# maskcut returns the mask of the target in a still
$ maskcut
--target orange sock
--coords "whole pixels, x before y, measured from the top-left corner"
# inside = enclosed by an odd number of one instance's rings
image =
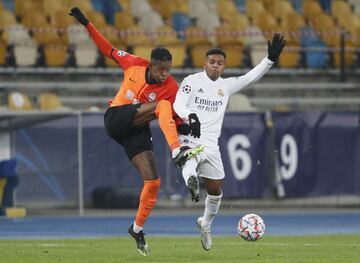
[[[156,115],[159,120],[160,127],[165,136],[166,139],[169,146],[170,150],[180,147],[180,144],[178,139],[178,135],[175,123],[172,116],[172,111],[171,104],[169,101],[165,100],[161,100],[157,105],[155,112]]]
[[[157,194],[160,187],[160,185],[161,181],[159,177],[158,179],[148,181],[144,181],[144,185],[140,196],[140,202],[139,206],[135,220],[136,225],[143,227],[146,220],[149,215],[154,207],[157,200]]]

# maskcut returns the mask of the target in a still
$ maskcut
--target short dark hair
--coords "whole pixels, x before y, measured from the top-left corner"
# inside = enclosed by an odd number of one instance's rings
[[[208,57],[208,56],[216,54],[221,55],[226,59],[226,55],[224,51],[222,49],[218,48],[213,48],[211,49],[206,53],[206,57]]]
[[[151,53],[151,59],[153,59],[161,61],[172,61],[172,56],[169,50],[163,47],[157,47],[153,49]]]

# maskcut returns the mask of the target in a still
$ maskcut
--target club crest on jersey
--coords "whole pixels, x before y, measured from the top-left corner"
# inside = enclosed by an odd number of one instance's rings
[[[127,53],[127,52],[119,50],[117,53],[118,56],[122,57],[126,55]]]
[[[156,98],[156,93],[154,92],[150,92],[152,93],[149,93],[148,97],[148,101],[151,102],[155,100]]]
[[[191,87],[188,85],[186,85],[182,87],[182,91],[185,93],[187,93],[187,94],[191,92]]]
[[[222,97],[224,96],[224,91],[221,89],[218,90],[218,95]]]

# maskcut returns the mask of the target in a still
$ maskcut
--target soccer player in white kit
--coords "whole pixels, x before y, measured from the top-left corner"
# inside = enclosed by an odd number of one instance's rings
[[[268,56],[263,59],[259,64],[243,76],[226,78],[220,78],[223,72],[226,64],[226,54],[220,49],[216,48],[212,49],[207,52],[203,71],[189,76],[184,79],[177,93],[175,101],[173,105],[175,111],[185,122],[177,128],[180,134],[180,141],[182,145],[187,145],[191,147],[199,145],[204,145],[204,151],[199,154],[198,158],[192,158],[185,163],[182,168],[182,174],[194,202],[198,202],[200,198],[199,193],[199,183],[198,176],[202,177],[207,193],[205,204],[204,214],[196,220],[201,233],[201,241],[202,245],[205,250],[210,250],[212,244],[210,232],[211,224],[220,207],[222,192],[221,188],[225,175],[218,143],[227,104],[230,96],[250,84],[260,79],[272,66],[279,56],[286,43],[283,36],[274,33],[272,41],[268,41]]]

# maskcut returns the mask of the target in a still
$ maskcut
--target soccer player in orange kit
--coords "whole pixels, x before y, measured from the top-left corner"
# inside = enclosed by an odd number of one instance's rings
[[[177,129],[173,116],[177,116],[171,108],[178,90],[178,85],[169,72],[171,67],[172,57],[167,49],[159,47],[152,49],[150,61],[117,49],[110,44],[84,15],[78,7],[71,9],[70,15],[75,17],[80,23],[86,27],[92,39],[104,55],[115,60],[124,71],[124,79],[119,90],[114,98],[109,103],[109,107],[104,116],[105,127],[108,135],[122,145],[129,159],[138,170],[144,181],[144,185],[140,197],[140,203],[134,223],[130,226],[128,232],[135,239],[139,253],[144,256],[149,256],[149,249],[144,237],[143,226],[157,200],[157,194],[160,187],[160,178],[156,168],[149,122],[157,118],[170,148],[175,165],[181,167],[188,159],[192,158],[202,151],[202,146],[192,148],[179,145]],[[190,127],[193,134],[200,136],[200,122],[192,118]]]

